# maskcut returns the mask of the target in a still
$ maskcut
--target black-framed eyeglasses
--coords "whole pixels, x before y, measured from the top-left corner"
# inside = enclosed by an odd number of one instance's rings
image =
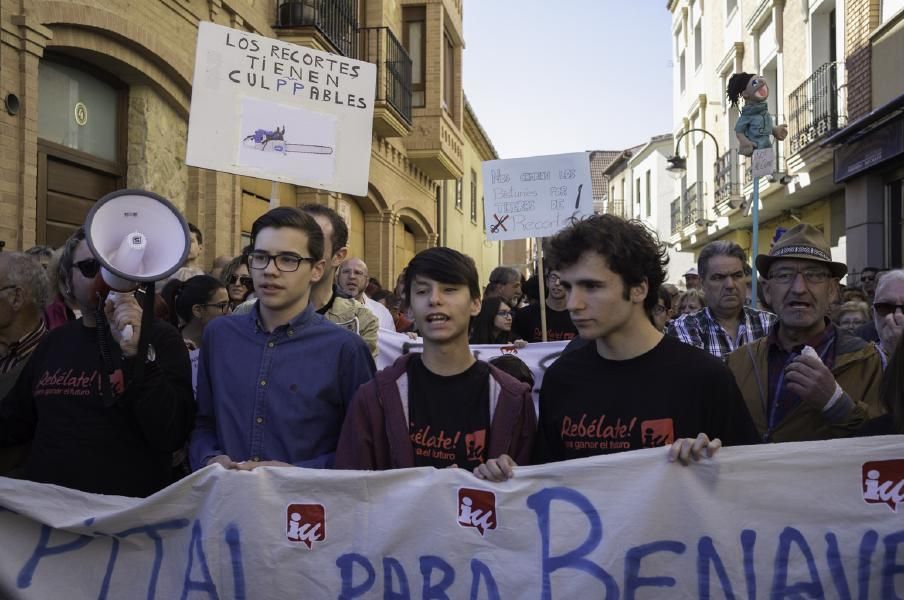
[[[225,313],[226,311],[232,304],[228,301],[224,301],[217,303],[205,303],[199,304],[199,306],[206,307],[212,307],[218,309],[221,313]]]
[[[782,284],[788,284],[792,283],[798,274],[802,275],[807,283],[815,284],[824,283],[829,278],[830,274],[827,270],[818,268],[808,268],[801,270],[781,269],[769,274],[770,281],[776,282]]]
[[[74,263],[74,265],[81,273],[85,278],[94,278],[100,270],[100,264],[96,259],[92,258],[79,261]]]
[[[891,302],[875,302],[873,306],[879,316],[883,318],[890,314],[894,313],[898,310],[902,310],[904,313],[904,305],[900,304],[896,304]]]
[[[240,276],[234,274],[227,276],[227,285],[234,285],[238,284],[248,289],[253,289],[253,279],[249,276]]]
[[[514,312],[510,311],[499,311],[496,313],[498,317],[505,318],[512,318]]]
[[[254,251],[250,254],[248,260],[248,264],[251,269],[262,270],[267,268],[271,260],[273,261],[279,271],[286,272],[292,272],[297,271],[301,263],[306,261],[312,264],[316,262],[316,259],[309,257],[303,257],[293,253],[281,253],[273,255],[265,252]]]

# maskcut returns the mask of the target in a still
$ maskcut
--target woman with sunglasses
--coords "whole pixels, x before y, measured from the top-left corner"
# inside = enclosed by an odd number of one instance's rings
[[[481,305],[481,310],[472,322],[471,333],[469,340],[469,344],[514,344],[522,348],[527,343],[522,340],[516,340],[512,331],[513,311],[511,306],[500,297],[485,298]]]
[[[253,293],[253,282],[247,265],[246,256],[243,254],[236,257],[225,266],[222,271],[221,278],[222,283],[226,285],[229,301],[233,308],[247,300]]]
[[[170,309],[170,322],[181,330],[190,353],[200,347],[204,329],[210,321],[227,313],[230,303],[226,288],[220,281],[210,275],[199,275],[182,282],[175,280],[168,283],[163,292],[163,297]],[[194,365],[197,359],[193,358]]]

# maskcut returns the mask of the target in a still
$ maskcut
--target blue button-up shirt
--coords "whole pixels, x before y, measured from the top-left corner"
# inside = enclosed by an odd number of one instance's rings
[[[215,319],[205,329],[201,348],[197,390],[198,412],[190,443],[190,459],[193,470],[203,468],[211,457],[226,454],[234,461],[257,460],[277,460],[303,467],[324,468],[332,465],[341,427],[349,405],[358,387],[374,377],[374,364],[368,348],[360,337],[324,319],[309,306],[289,323],[269,332],[262,325],[256,304],[248,314]]]

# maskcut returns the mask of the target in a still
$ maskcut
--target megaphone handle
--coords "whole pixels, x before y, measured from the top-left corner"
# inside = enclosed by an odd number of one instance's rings
[[[155,306],[155,285],[153,281],[143,286],[144,296],[144,300],[142,308],[141,325],[141,330],[139,338],[134,370],[133,373],[135,382],[143,380],[148,354],[150,332],[155,316],[154,310]]]
[[[120,331],[121,341],[130,342],[134,334],[134,330],[131,324],[126,324]],[[115,309],[121,295],[119,292],[113,291],[111,290],[108,294],[107,298],[113,303]]]

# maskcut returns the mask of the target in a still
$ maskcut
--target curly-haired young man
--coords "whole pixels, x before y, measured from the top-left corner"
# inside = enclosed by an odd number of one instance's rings
[[[664,280],[667,260],[663,247],[641,223],[607,215],[595,215],[566,227],[547,242],[546,257],[567,293],[567,309],[585,345],[563,355],[546,371],[541,390],[538,440],[535,446],[535,462],[548,462],[644,448],[671,445],[670,459],[687,463],[690,458],[697,460],[705,453],[710,456],[723,444],[754,443],[759,439],[732,374],[717,358],[656,331],[647,314],[658,301],[658,289]]]

